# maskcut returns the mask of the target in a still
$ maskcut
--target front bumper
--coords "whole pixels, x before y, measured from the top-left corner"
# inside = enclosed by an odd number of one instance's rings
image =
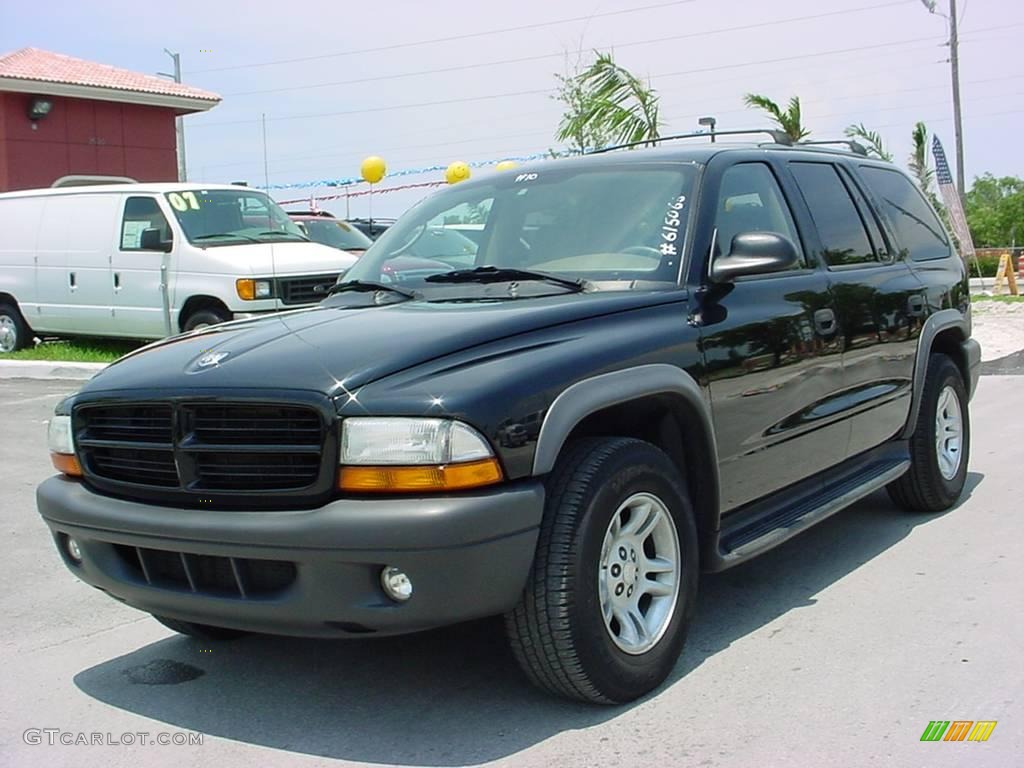
[[[65,563],[81,580],[140,610],[181,620],[266,633],[305,636],[343,636],[369,633],[398,634],[501,613],[517,603],[532,563],[544,501],[543,485],[534,481],[506,484],[486,491],[441,497],[340,499],[312,511],[252,511],[184,510],[100,496],[75,480],[57,475],[42,483],[36,492],[39,511],[54,535]],[[408,574],[415,590],[407,603],[395,603],[382,592],[378,576],[385,565],[396,565]],[[231,588],[246,568],[260,569],[269,561],[275,561],[275,590],[254,589],[267,581],[241,576],[242,589]],[[78,564],[70,559],[65,544],[68,535],[77,541],[83,558]],[[152,553],[159,554],[160,572],[154,572]],[[166,565],[183,562],[175,577]],[[293,575],[286,585],[280,581],[282,572]]]

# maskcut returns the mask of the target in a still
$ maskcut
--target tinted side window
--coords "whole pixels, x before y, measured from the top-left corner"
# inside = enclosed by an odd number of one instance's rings
[[[937,217],[914,184],[899,171],[861,165],[860,171],[865,183],[878,199],[882,212],[889,222],[901,248],[908,252],[913,260],[926,260],[944,258],[951,254],[950,244]]]
[[[171,240],[171,235],[167,221],[160,209],[156,200],[149,197],[129,197],[125,204],[121,233],[121,250],[140,250],[140,244],[142,233],[145,229],[154,228],[161,230],[161,240],[167,241]]]
[[[733,238],[739,234],[760,231],[772,232],[783,235],[792,241],[801,255],[800,266],[806,266],[795,225],[790,210],[772,171],[764,163],[741,163],[729,168],[723,173],[715,222],[717,233],[713,257],[729,252]]]
[[[829,266],[874,263],[877,259],[862,218],[835,167],[830,164],[794,162],[790,166],[807,204],[821,240],[826,262]]]

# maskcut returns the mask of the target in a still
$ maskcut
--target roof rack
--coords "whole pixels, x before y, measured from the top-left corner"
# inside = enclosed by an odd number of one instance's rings
[[[842,145],[846,146],[855,154],[864,156],[868,156],[868,151],[863,145],[856,141],[847,139],[848,140],[824,140],[804,141],[798,142],[798,146],[817,145]]]
[[[771,137],[774,143],[784,145],[793,145],[792,139],[783,131],[772,129],[750,129],[748,130],[731,130],[710,132],[706,131],[659,137],[655,139],[641,140],[589,151],[583,154],[598,154],[638,146],[656,145],[660,142],[683,139],[696,138],[709,138],[713,139],[722,136],[760,134],[765,134]]]

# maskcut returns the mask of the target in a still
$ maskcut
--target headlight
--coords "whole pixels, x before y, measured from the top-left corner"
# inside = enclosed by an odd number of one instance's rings
[[[368,492],[398,492],[463,489],[496,483],[503,478],[500,466],[486,440],[470,426],[449,419],[352,417],[343,422],[340,457],[339,487],[345,490]]]
[[[65,474],[76,476],[81,476],[82,470],[74,454],[74,444],[71,423],[71,417],[66,415],[56,415],[51,418],[48,428],[48,445],[52,463],[57,470]]]
[[[245,278],[236,280],[236,291],[239,297],[244,300],[249,300],[271,298],[273,294],[271,281],[267,280],[257,280],[249,278]]]

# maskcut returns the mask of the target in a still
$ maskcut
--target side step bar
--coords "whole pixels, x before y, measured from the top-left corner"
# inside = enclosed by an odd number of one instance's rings
[[[901,442],[872,451],[847,465],[816,479],[816,483],[808,489],[805,485],[785,490],[732,515],[725,519],[718,538],[717,557],[713,556],[706,570],[719,571],[741,563],[774,547],[866,496],[882,488],[905,473],[910,465],[907,443]]]

